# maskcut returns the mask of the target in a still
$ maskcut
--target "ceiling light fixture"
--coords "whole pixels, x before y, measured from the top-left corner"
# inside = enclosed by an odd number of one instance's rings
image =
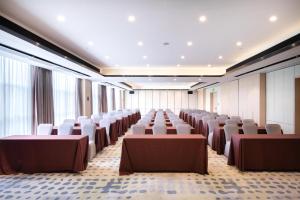
[[[210,67],[213,65],[209,64],[206,66]]]
[[[128,15],[128,21],[132,23],[135,22],[136,19],[134,15],[130,15],[129,17]]]
[[[187,44],[187,46],[192,46],[193,45],[192,41],[188,41]]]
[[[153,79],[150,78],[147,80],[151,81]]]
[[[136,44],[139,46],[143,46],[143,42],[141,41],[140,41]]]
[[[89,41],[88,44],[89,46],[93,46],[95,44],[91,41]]]
[[[172,79],[175,81],[176,81],[176,78]]]
[[[201,78],[197,79],[200,81],[201,81]]]
[[[178,64],[175,66],[179,67],[182,65]]]
[[[276,22],[278,18],[276,17],[278,16],[272,15],[269,19],[270,22]]]
[[[110,59],[110,56],[105,56],[105,59],[108,59],[106,60]]]
[[[150,64],[145,65],[148,67],[150,67]]]
[[[221,55],[217,58],[219,59],[223,59],[223,56]]]
[[[183,59],[185,59],[185,56],[182,55],[180,58]]]
[[[143,59],[147,59],[147,56],[145,55],[144,54]]]
[[[119,67],[120,65],[119,64],[115,64],[115,67]]]
[[[203,15],[204,16],[200,16],[199,19],[199,21],[203,23],[207,20],[207,17]]]
[[[65,16],[61,15],[59,15],[56,17],[57,21],[61,22],[65,22],[66,18],[65,20]]]
[[[236,44],[236,46],[241,47],[242,46],[242,42],[241,41],[237,41]]]

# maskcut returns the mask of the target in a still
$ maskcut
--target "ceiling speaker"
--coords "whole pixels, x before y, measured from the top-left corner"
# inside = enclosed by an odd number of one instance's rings
[[[193,91],[188,91],[188,94],[193,94]]]
[[[129,94],[134,94],[134,91],[129,91]]]

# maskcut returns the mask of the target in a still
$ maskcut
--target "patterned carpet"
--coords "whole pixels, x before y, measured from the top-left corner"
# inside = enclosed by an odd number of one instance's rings
[[[189,173],[136,173],[129,176],[118,176],[118,170],[121,151],[121,146],[122,140],[121,137],[116,145],[105,148],[93,161],[89,163],[87,170],[79,174],[65,173],[41,174],[28,175],[23,174],[8,176],[0,176],[0,199],[141,199],[145,200],[149,199],[153,200],[164,199],[266,199],[300,199],[300,173],[264,172],[253,172],[241,173],[237,169],[226,164],[227,160],[224,156],[219,156],[209,148],[209,161],[208,165],[209,175],[201,175]]]

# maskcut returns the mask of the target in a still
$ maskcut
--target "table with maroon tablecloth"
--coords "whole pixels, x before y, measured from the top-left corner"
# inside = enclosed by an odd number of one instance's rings
[[[109,130],[110,140],[112,145],[116,144],[117,140],[118,142],[118,138],[117,123],[115,122],[113,123],[111,123],[110,126],[110,132]]]
[[[123,141],[121,158],[119,170],[119,175],[127,175],[136,172],[191,172],[203,174],[207,174],[207,163],[208,161],[206,139],[201,135],[126,135]]]
[[[198,134],[202,134],[203,124],[201,118],[200,120],[196,120],[195,118],[195,133]]]
[[[123,117],[122,120],[122,127],[123,135],[126,133],[129,127],[128,117]]]
[[[117,133],[118,137],[121,137],[123,135],[122,124],[122,119],[118,119],[117,121],[116,119],[116,125]]]
[[[183,115],[184,115],[183,111],[180,111],[179,116],[180,119],[183,119]]]
[[[102,150],[103,148],[108,146],[108,140],[106,132],[106,128],[104,127],[96,127],[95,138],[96,152],[98,152]],[[77,126],[73,127],[72,135],[81,135],[81,128],[82,127]],[[52,135],[57,135],[58,127],[56,126],[54,126],[52,130],[51,136]]]
[[[176,127],[172,126],[168,126],[166,127],[167,131],[167,134],[177,134]],[[152,126],[146,126],[145,130],[145,134],[153,134]],[[191,127],[191,134],[195,134],[195,129]]]
[[[88,161],[88,137],[79,135],[57,136],[51,135],[47,136],[25,135],[17,135],[1,138],[0,139],[0,174],[29,173],[38,173],[61,172],[78,172],[86,169]]]
[[[229,165],[235,165],[239,170],[244,171],[300,171],[300,135],[290,134],[268,134],[264,135],[254,134],[246,134],[242,135],[233,135],[231,138],[231,142],[229,155],[228,162]]]
[[[184,113],[183,121],[184,120],[186,122],[188,122],[188,113]]]
[[[212,149],[218,152],[216,153],[220,155],[224,154],[224,150],[226,142],[226,140],[224,128],[223,126],[215,128],[213,133],[212,144]],[[265,127],[258,127],[258,134],[267,134]],[[244,135],[243,130],[240,126],[239,129],[239,133]]]

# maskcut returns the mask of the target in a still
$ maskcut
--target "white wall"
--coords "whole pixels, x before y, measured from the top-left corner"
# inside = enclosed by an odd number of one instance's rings
[[[266,98],[267,102],[266,111],[266,119],[267,123],[276,123],[280,124],[283,129],[284,133],[294,133],[295,121],[295,71],[299,70],[300,66],[295,67],[291,67],[276,71],[267,73],[266,78]]]
[[[160,109],[158,108],[164,109],[169,108],[174,112],[178,114],[181,109],[197,109],[197,105],[198,99],[197,101],[198,94],[197,96],[197,91],[194,91],[193,94],[187,94],[187,90],[134,90],[134,94],[129,94],[129,91],[126,91],[125,98],[125,104],[127,109],[134,109],[139,108],[142,114],[143,115],[151,109]]]

